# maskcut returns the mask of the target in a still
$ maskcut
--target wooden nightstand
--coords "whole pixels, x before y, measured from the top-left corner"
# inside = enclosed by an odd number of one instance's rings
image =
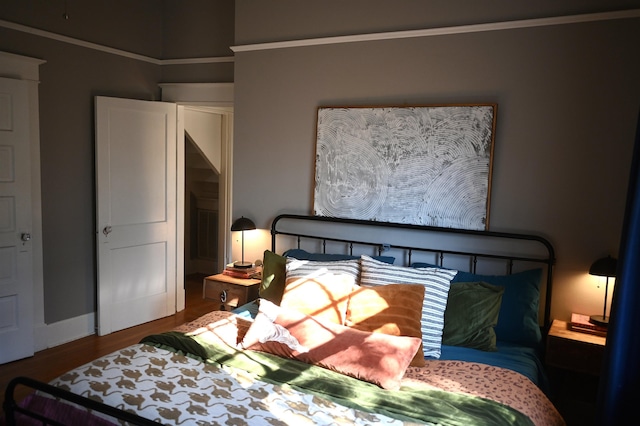
[[[571,330],[565,321],[554,320],[547,336],[546,361],[547,365],[580,373],[584,373],[599,376],[602,365],[606,337],[599,336]]]
[[[220,302],[220,310],[232,310],[248,302],[255,300],[258,296],[259,285],[261,281],[257,279],[243,279],[231,277],[223,274],[218,274],[204,278],[203,283],[203,298],[211,299]]]
[[[564,418],[568,425],[576,425],[595,426],[597,398],[600,371],[602,366],[606,338],[604,337],[571,330],[567,322],[554,320],[548,334],[546,342],[546,354],[545,358],[551,389],[551,399]]]

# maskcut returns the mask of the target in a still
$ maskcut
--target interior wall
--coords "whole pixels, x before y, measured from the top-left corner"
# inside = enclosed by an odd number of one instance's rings
[[[235,34],[237,45],[288,40],[302,40],[310,38],[376,33],[467,25],[587,13],[592,13],[637,8],[640,4],[639,0],[610,0],[605,3],[600,0],[580,0],[569,2],[515,2],[508,0],[406,0],[327,0],[320,2],[300,2],[296,0],[272,0],[268,2],[257,0],[237,0],[235,4],[236,15]]]
[[[230,48],[234,43],[235,14],[235,2],[231,0],[163,0],[165,19],[162,35],[163,39],[163,58],[167,59],[216,58],[233,58],[233,53]],[[162,79],[166,82],[179,82],[183,83],[204,82],[233,82],[234,65],[232,61],[228,62],[216,62],[200,64],[196,67],[182,64],[170,64],[162,66]]]
[[[498,103],[492,186],[490,230],[533,232],[549,238],[555,246],[557,258],[552,316],[567,320],[572,311],[589,314],[601,312],[604,292],[595,278],[586,274],[592,261],[607,254],[617,255],[635,127],[640,101],[640,59],[636,52],[640,37],[640,19],[626,19],[474,33],[236,52],[235,73],[234,217],[249,212],[259,228],[266,228],[273,217],[282,212],[312,213],[313,200],[316,113],[319,106],[356,105],[404,105],[487,102]],[[359,2],[296,6],[295,2],[281,1],[261,8],[253,1],[237,1],[236,6],[236,41],[238,45],[340,33],[358,33],[347,25]],[[399,8],[407,4],[406,13],[391,12],[390,2],[376,1],[361,12],[386,31],[417,26],[421,17],[427,23],[432,15],[412,1],[392,3]],[[484,8],[477,23],[489,20],[488,9],[500,20],[508,15],[520,18],[545,16],[545,11],[519,5],[515,8]],[[449,7],[438,1],[434,5],[450,13],[437,21],[452,23],[455,7],[465,2],[456,2]],[[577,11],[574,3],[571,12],[592,11],[597,3],[585,0]],[[323,17],[330,8],[338,22],[326,23]],[[362,29],[371,32],[375,25],[367,25],[364,19],[355,19]],[[469,23],[473,17],[463,10],[460,20]],[[259,247],[250,255],[254,256],[267,247]]]
[[[167,58],[165,51],[177,58],[182,46],[189,55],[216,57],[227,51],[233,34],[233,10],[233,0],[213,0],[209,2],[198,0],[142,0],[133,2],[125,0],[103,0],[54,2],[34,0],[0,0],[0,20],[18,25],[18,30],[6,25],[0,25],[0,51],[47,60],[40,70],[40,124],[42,191],[44,291],[45,323],[50,324],[82,316],[90,316],[95,310],[96,286],[94,156],[94,97],[99,95],[146,100],[160,100],[159,82],[233,82],[233,62],[160,65],[153,61]],[[112,54],[99,49],[112,48],[148,57],[151,61]],[[193,27],[185,20],[172,19],[178,16],[199,16],[197,23],[219,22],[215,25]],[[71,37],[73,44],[41,35],[40,30],[56,36]],[[69,19],[64,19],[65,3]],[[98,48],[86,47],[85,42]]]
[[[86,1],[78,0],[56,1],[28,0],[0,0],[0,19],[34,28],[106,46],[156,58],[161,57],[163,48],[162,33],[163,8],[159,6],[159,0],[143,0],[132,2],[125,0],[96,0]],[[12,45],[16,49],[22,47],[10,36],[6,42],[13,41]]]
[[[39,88],[43,234],[44,318],[48,324],[94,312],[96,295],[94,177],[94,96],[101,95],[150,100],[159,98],[158,82],[161,75],[157,66],[26,34],[0,28],[0,50],[21,54],[47,60],[41,68]]]

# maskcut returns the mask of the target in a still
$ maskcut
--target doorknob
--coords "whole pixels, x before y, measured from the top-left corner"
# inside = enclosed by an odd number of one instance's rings
[[[107,235],[112,232],[112,227],[109,225],[108,225],[104,227],[102,232],[105,236],[109,236]]]
[[[21,239],[23,242],[27,242],[31,240],[31,236],[30,233],[22,233],[21,235]]]

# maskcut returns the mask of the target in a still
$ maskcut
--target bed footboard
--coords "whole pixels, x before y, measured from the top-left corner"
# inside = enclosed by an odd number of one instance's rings
[[[81,396],[60,388],[26,377],[16,377],[10,381],[7,386],[3,403],[6,425],[33,424],[64,426],[68,422],[58,417],[63,411],[67,421],[71,417],[87,420],[87,424],[114,424],[101,418],[93,416],[92,412],[98,412],[126,422],[132,425],[158,425],[155,422],[139,416],[133,413],[124,411]],[[64,409],[53,409],[42,412],[36,411],[28,404],[19,404],[14,397],[14,390],[20,385],[38,391],[38,395],[48,395],[50,400],[62,408],[64,403]],[[75,404],[84,407],[85,411],[63,402]],[[37,396],[34,392],[31,396]]]

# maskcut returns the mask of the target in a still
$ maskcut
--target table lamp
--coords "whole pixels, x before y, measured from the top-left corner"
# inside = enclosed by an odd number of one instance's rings
[[[601,276],[606,277],[605,289],[604,306],[602,315],[590,315],[590,321],[591,323],[605,327],[608,325],[609,319],[606,314],[607,308],[608,282],[610,277],[615,277],[616,275],[617,260],[608,255],[606,258],[601,258],[595,261],[591,266],[589,270],[589,275]]]
[[[248,230],[253,230],[257,228],[253,221],[243,216],[242,217],[234,221],[231,227],[231,231],[242,231],[242,258],[240,262],[234,262],[234,267],[239,268],[250,268],[253,264],[250,262],[245,262],[244,257],[244,232]]]

